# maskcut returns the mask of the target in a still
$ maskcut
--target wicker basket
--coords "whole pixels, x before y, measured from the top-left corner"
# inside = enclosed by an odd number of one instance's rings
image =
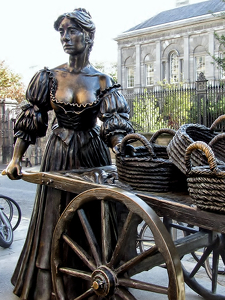
[[[153,134],[149,141],[156,157],[165,159],[169,159],[169,157],[167,151],[167,146],[156,144],[157,139],[160,135],[165,134],[173,136],[175,135],[176,131],[172,129],[171,129],[164,128],[159,130]],[[139,156],[140,157],[145,156],[145,157],[149,155],[148,149],[144,146],[137,146],[139,147],[135,147],[135,156]]]
[[[168,145],[167,150],[169,157],[174,164],[186,175],[186,169],[185,162],[184,158],[187,147],[191,144],[196,141],[202,141],[208,144],[210,143],[214,151],[216,157],[217,163],[222,164],[225,162],[225,135],[218,137],[218,133],[216,133],[214,131],[216,127],[221,121],[225,119],[225,114],[216,119],[210,128],[203,125],[197,124],[186,124],[181,126],[177,131],[175,135]],[[193,166],[205,165],[207,164],[207,160],[204,154],[200,150],[196,149],[193,153],[191,158]]]
[[[187,149],[185,156],[185,160],[187,171],[187,177],[188,191],[194,203],[198,208],[214,212],[218,212],[225,213],[225,164],[219,165],[217,164],[214,153],[210,146],[203,142],[198,141],[191,144]],[[203,166],[197,166],[193,167],[191,163],[191,157],[193,153],[196,150],[204,152],[204,153],[208,161],[207,165]]]
[[[173,190],[177,183],[178,182],[177,169],[172,162],[167,159],[160,158],[156,157],[152,146],[148,140],[143,136],[139,134],[130,134],[125,136],[121,143],[120,153],[116,155],[116,162],[119,180],[128,184],[135,189],[146,191],[163,192],[167,192]],[[129,143],[135,141],[140,141],[144,145],[147,155],[143,155],[143,150],[142,152],[138,151],[136,156],[131,156],[126,154],[126,147]]]
[[[156,141],[159,136],[163,134],[167,134],[175,137],[176,131],[171,129],[164,128],[159,130],[153,134],[150,140],[149,140],[153,148],[155,155],[158,157],[166,159],[170,159],[169,158],[167,151],[167,146],[156,144]]]

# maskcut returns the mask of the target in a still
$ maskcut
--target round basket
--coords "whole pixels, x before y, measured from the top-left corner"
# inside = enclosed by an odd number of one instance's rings
[[[225,213],[225,164],[218,165],[213,151],[210,146],[203,142],[198,141],[193,143],[187,148],[185,156],[185,160],[187,172],[187,179],[188,191],[194,203],[198,208],[203,209],[208,211]],[[191,156],[195,150],[203,152],[208,161],[207,165],[201,166],[193,166],[191,162]]]
[[[162,192],[167,192],[173,190],[178,181],[177,169],[172,162],[168,159],[160,158],[156,157],[152,146],[148,140],[143,136],[139,134],[129,134],[125,136],[121,143],[120,149],[120,153],[116,155],[116,162],[119,181],[129,184],[132,188],[145,191]],[[144,145],[145,151],[145,155],[143,155],[144,151],[140,156],[140,149],[138,152],[134,151],[134,156],[126,155],[126,145],[135,141],[140,141]]]
[[[216,119],[210,128],[203,125],[197,124],[186,124],[181,126],[177,131],[175,135],[168,145],[167,150],[169,157],[174,164],[186,175],[186,169],[185,162],[184,158],[187,147],[191,144],[196,141],[202,141],[208,144],[211,142],[211,147],[213,148],[217,162],[217,163],[222,164],[225,162],[225,136],[218,137],[218,133],[215,133],[214,131],[216,127],[221,121],[225,119],[225,114]],[[193,166],[205,165],[207,164],[207,160],[204,154],[197,149],[193,153],[191,158]]]

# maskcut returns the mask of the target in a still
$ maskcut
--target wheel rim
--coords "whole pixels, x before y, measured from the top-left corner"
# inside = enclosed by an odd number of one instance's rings
[[[132,194],[116,189],[95,189],[84,192],[71,201],[57,223],[54,233],[52,243],[51,263],[53,284],[54,290],[58,299],[70,298],[69,292],[72,299],[80,300],[93,296],[94,298],[99,296],[108,298],[112,296],[119,299],[136,299],[134,294],[130,289],[134,288],[138,290],[166,294],[169,299],[184,299],[184,289],[182,271],[177,253],[173,243],[163,224],[151,208],[140,199]],[[168,270],[167,270],[169,281],[168,287],[161,286],[133,278],[143,271],[155,266],[157,260],[162,260],[167,263]],[[133,229],[137,230],[137,225],[140,219],[145,221],[151,229],[157,241],[155,246],[141,254],[136,254],[136,234],[130,239],[130,234],[135,232]],[[127,210],[122,226],[118,225],[119,236],[113,226],[113,207],[120,204],[125,205]],[[94,209],[99,204],[100,209],[101,229],[97,232],[101,232],[100,237],[95,235],[95,226],[91,221],[90,205],[94,205]],[[77,225],[78,217],[84,233],[83,237],[81,241],[71,238],[72,232],[68,229],[75,220]],[[78,259],[73,267],[65,258],[65,249],[68,247],[75,255],[75,259],[79,258],[80,264],[84,268],[78,267]],[[72,285],[67,282],[71,281],[75,282],[74,289],[77,291],[69,291]],[[129,246],[132,250],[127,255],[127,251],[122,251]],[[81,290],[77,292],[78,287],[82,286]],[[69,260],[73,260],[71,256]]]
[[[1,211],[0,214],[0,235],[2,240],[7,243],[10,244],[12,243],[13,237],[12,229],[9,221],[6,215]]]
[[[186,255],[181,260],[184,276],[185,281],[190,288],[203,297],[207,300],[225,300],[225,238],[224,234],[216,234],[211,231],[211,241],[206,247],[198,249],[196,251]],[[195,226],[179,222],[178,227],[175,221],[164,217],[167,228],[171,233],[174,228],[177,230],[177,238],[182,238],[182,236],[188,236],[191,234],[200,230],[202,230]]]
[[[225,238],[224,234],[218,234],[208,246],[204,248],[198,257],[198,260],[194,266],[191,270],[187,270],[187,267],[183,266],[183,269],[185,281],[192,289],[207,300],[225,300]],[[209,281],[208,285],[202,285],[199,279],[202,271],[206,273],[210,281]],[[223,272],[220,271],[223,269]]]
[[[21,211],[19,204],[14,200],[12,198],[2,195],[0,195],[0,208],[2,205],[4,213],[10,221],[12,228],[13,231],[18,227],[21,221],[22,214]]]
[[[7,197],[0,195],[0,207],[3,207],[4,214],[5,214],[10,222],[11,222],[13,215],[13,206],[9,199],[7,199]]]

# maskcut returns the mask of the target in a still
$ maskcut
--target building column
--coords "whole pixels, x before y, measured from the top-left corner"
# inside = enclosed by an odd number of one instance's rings
[[[162,69],[161,62],[161,43],[162,42],[158,41],[156,43],[156,53],[155,68],[154,72],[155,76],[154,80],[154,84],[157,84],[162,80],[161,75],[161,67]]]
[[[190,58],[189,51],[190,53],[189,40],[189,36],[185,36],[184,39],[184,64],[183,69],[184,75],[183,73],[184,82],[188,82],[189,84],[190,80]]]
[[[122,85],[123,84],[122,81],[122,49],[119,45],[118,47],[117,60],[117,79],[118,83]]]
[[[135,88],[140,88],[141,86],[141,48],[140,44],[138,44],[134,47],[136,47],[136,58],[135,75]]]
[[[209,55],[206,56],[206,69],[207,74],[205,74],[206,78],[209,80],[214,80],[215,78],[215,69],[216,67],[213,63],[212,65],[213,60],[211,56],[213,56],[215,54],[215,50],[214,43],[215,45],[214,36],[214,32],[212,31],[210,31],[208,35],[209,39],[208,46]]]

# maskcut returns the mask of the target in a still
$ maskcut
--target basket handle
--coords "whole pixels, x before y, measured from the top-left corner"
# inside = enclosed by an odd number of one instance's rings
[[[187,173],[189,173],[190,172],[192,167],[190,159],[191,157],[192,151],[196,149],[201,150],[205,155],[208,161],[210,169],[213,172],[218,172],[218,169],[214,153],[210,146],[208,146],[205,142],[199,141],[197,141],[188,146],[186,150],[185,157],[185,164],[187,169]]]
[[[219,140],[224,139],[225,139],[225,133],[223,133],[216,135],[209,143],[208,145],[211,147],[219,141]]]
[[[150,154],[150,155],[155,156],[155,154],[152,147],[150,143],[144,136],[137,133],[133,133],[126,135],[121,142],[120,147],[120,152],[123,157],[125,154],[125,148],[128,142],[128,141],[133,140],[139,140],[146,148]]]
[[[219,116],[212,124],[210,128],[211,131],[214,131],[219,123],[223,121],[224,119],[225,121],[225,114],[220,116]]]
[[[149,141],[151,142],[149,143],[155,143],[156,140],[161,134],[166,133],[170,135],[175,136],[176,132],[175,130],[166,128],[164,128],[159,130],[153,134]]]

